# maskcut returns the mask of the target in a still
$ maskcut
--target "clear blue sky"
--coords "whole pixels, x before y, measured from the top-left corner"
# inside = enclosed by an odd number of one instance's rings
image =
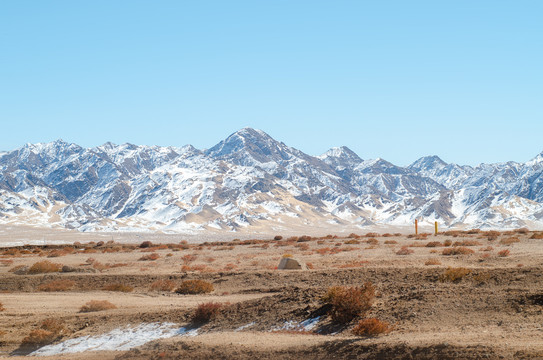
[[[170,1],[106,0],[79,1],[3,0],[0,5],[0,150],[11,150],[29,142],[46,142],[59,138],[88,147],[107,142],[182,146],[189,143],[206,149],[245,125],[262,129],[275,138],[314,156],[333,146],[347,145],[365,159],[380,157],[404,166],[424,155],[437,154],[446,161],[467,164],[513,160],[526,161],[543,150],[543,1],[458,0],[442,1],[352,1],[284,0],[262,1]]]

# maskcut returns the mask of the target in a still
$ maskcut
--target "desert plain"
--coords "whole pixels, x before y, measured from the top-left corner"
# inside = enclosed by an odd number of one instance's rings
[[[0,358],[24,359],[170,359],[543,359],[543,233],[526,229],[490,231],[474,230],[445,230],[436,235],[428,231],[417,234],[392,228],[369,232],[361,231],[338,234],[305,235],[285,233],[236,238],[235,234],[217,237],[147,234],[91,234],[72,232],[55,233],[57,241],[50,241],[54,233],[28,228],[3,227],[0,235]],[[373,289],[366,309],[345,320],[339,321],[329,300],[334,288],[354,291],[368,286]],[[195,295],[177,291],[189,280],[200,280],[211,287]],[[384,328],[365,334],[355,330],[359,321],[375,318]],[[303,265],[303,269],[285,270],[277,268],[283,258],[291,258]],[[214,307],[213,315],[203,320],[196,317],[197,308]],[[111,308],[86,311],[91,301],[112,304]],[[24,240],[11,241],[16,237],[25,232]]]

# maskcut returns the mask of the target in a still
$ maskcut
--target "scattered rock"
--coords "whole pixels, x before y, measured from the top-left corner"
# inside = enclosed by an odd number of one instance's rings
[[[286,257],[287,258],[282,258],[278,267],[279,270],[295,270],[299,269],[303,270],[307,270],[307,269],[306,265],[295,259],[294,258]]]

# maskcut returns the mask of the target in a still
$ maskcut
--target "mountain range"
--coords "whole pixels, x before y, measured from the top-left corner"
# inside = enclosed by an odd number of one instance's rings
[[[543,228],[543,152],[526,163],[511,162],[479,165],[475,167],[446,163],[436,156],[423,157],[406,167],[397,166],[383,159],[364,160],[347,147],[333,148],[319,156],[312,156],[276,140],[260,130],[245,127],[206,151],[189,146],[171,147],[104,144],[93,148],[86,148],[59,140],[49,143],[27,144],[18,149],[0,154],[0,223],[66,228],[84,231],[144,231],[193,232],[199,230],[228,231],[250,231],[254,229],[275,231],[293,226],[330,226],[409,225],[416,219],[425,222],[439,221],[444,227],[475,228]]]

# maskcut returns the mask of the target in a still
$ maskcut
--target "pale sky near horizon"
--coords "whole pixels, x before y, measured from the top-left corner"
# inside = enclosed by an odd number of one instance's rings
[[[207,149],[246,125],[263,130],[276,139],[315,156],[334,146],[346,145],[364,159],[380,157],[399,165],[407,165],[422,156],[435,154],[448,162],[475,165],[482,162],[527,161],[543,150],[543,1],[462,0],[450,1],[327,1],[309,0],[239,1],[155,1],[117,0],[69,1],[7,0],[0,3],[0,150],[12,150],[28,142],[47,142],[60,138],[89,148],[106,142],[180,146],[188,144]]]

